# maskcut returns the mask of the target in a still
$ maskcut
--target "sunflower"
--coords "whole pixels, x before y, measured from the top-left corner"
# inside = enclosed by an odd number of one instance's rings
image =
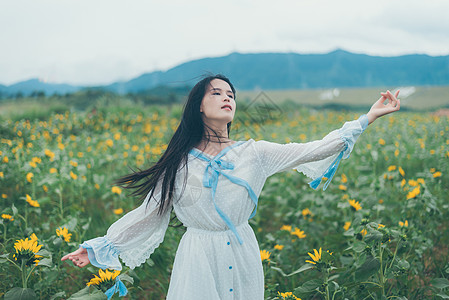
[[[286,292],[282,293],[278,291],[278,296],[283,298],[279,298],[281,299],[285,299],[285,300],[289,299],[293,299],[297,300],[296,299],[300,300],[302,299],[297,297],[291,292]]]
[[[104,272],[101,268],[99,271],[99,276],[98,276],[94,274],[94,278],[93,278],[85,285],[89,286],[93,285],[95,286],[102,291],[105,292],[115,284],[115,279],[120,273],[119,269],[111,272],[107,268]]]
[[[30,239],[26,238],[25,240],[21,239],[16,241],[14,245],[16,252],[13,256],[16,261],[23,261],[25,262],[27,266],[29,266],[33,263],[37,265],[39,262],[39,258],[43,257],[40,255],[35,254],[41,249],[42,245],[38,245],[38,243],[37,239],[30,238]]]
[[[348,200],[349,203],[352,208],[356,211],[360,210],[361,208],[362,210],[362,207],[359,202],[354,200],[353,198],[352,200]]]
[[[304,261],[307,262],[315,265],[315,264],[321,260],[322,250],[320,246],[319,251],[318,252],[315,248],[314,250],[314,254],[311,254],[309,251],[308,255],[314,260],[312,261],[308,260]]]
[[[56,231],[57,236],[62,236],[63,238],[66,242],[70,242],[70,241],[72,234],[67,231],[69,230],[65,227],[59,227]]]
[[[261,259],[262,261],[267,260],[265,261],[270,261],[270,258],[269,258],[271,254],[269,251],[265,250],[260,250]]]

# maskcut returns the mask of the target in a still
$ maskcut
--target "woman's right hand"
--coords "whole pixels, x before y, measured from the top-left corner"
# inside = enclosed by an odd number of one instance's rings
[[[61,260],[62,261],[69,259],[71,260],[74,265],[79,267],[81,268],[89,264],[90,263],[86,249],[82,247],[79,248],[79,249],[62,257]]]

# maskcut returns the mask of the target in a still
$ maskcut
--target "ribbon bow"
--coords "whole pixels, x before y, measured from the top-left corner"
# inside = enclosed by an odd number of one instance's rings
[[[105,292],[105,294],[108,298],[108,300],[110,300],[115,293],[118,292],[119,292],[119,296],[125,296],[127,293],[128,292],[125,285],[124,284],[120,279],[119,277],[116,277],[116,281],[114,285]]]
[[[317,189],[323,178],[324,177],[328,178],[323,187],[323,192],[327,187],[331,181],[336,171],[345,151],[346,150],[342,150],[339,155],[322,175],[314,180],[308,183],[310,187],[314,188],[312,189]]]
[[[255,207],[249,219],[250,219],[256,214],[258,200],[257,196],[247,181],[232,175],[222,172],[225,170],[234,170],[234,164],[220,159],[221,157],[234,147],[244,142],[245,141],[240,141],[226,148],[216,156],[214,158],[210,159],[200,152],[195,149],[191,149],[190,153],[196,157],[208,162],[208,164],[205,170],[203,178],[203,185],[208,188],[211,188],[212,200],[217,212],[237,238],[241,245],[243,242],[234,225],[230,219],[217,205],[215,201],[215,194],[218,183],[219,174],[221,174],[227,178],[233,183],[240,185],[246,188],[255,206]]]

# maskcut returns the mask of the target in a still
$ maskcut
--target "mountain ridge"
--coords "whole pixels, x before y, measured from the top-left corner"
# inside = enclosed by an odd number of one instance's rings
[[[429,86],[449,85],[449,56],[430,56],[426,54],[410,54],[399,56],[385,57],[354,53],[339,49],[325,54],[303,54],[291,52],[287,53],[266,52],[262,53],[245,53],[233,52],[225,56],[213,57],[207,57],[182,63],[166,71],[157,71],[146,73],[126,81],[115,82],[107,85],[92,87],[79,86],[64,84],[47,83],[37,79],[32,79],[16,83],[9,86],[0,85],[0,93],[10,95],[20,93],[27,95],[37,91],[42,91],[47,95],[56,93],[61,94],[70,93],[87,88],[100,89],[121,94],[144,92],[161,85],[172,86],[193,85],[206,73],[221,73],[229,77],[238,90],[246,90],[263,89],[267,90],[288,89],[346,88],[406,85]]]

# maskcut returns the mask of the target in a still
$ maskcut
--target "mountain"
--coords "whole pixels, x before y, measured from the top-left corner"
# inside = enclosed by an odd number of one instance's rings
[[[431,56],[419,54],[390,57],[371,56],[363,54],[356,54],[341,50],[337,50],[326,54],[270,53],[254,53],[250,54],[232,53],[226,56],[199,59],[184,63],[166,71],[158,71],[147,73],[128,81],[118,82],[98,88],[122,94],[130,92],[134,93],[148,91],[159,85],[174,86],[191,86],[200,79],[202,74],[208,73],[221,73],[229,77],[238,90],[267,89],[304,89],[346,87],[375,87],[417,85],[449,85],[449,56]],[[69,85],[45,83],[34,79],[6,87],[6,93],[14,94],[20,91],[25,94],[40,90],[48,95],[56,92],[61,94],[76,91],[83,88]]]
[[[120,93],[126,91],[135,92],[145,90],[160,84],[176,85],[196,82],[201,74],[208,72],[215,73],[222,73],[231,79],[235,86],[240,90],[267,89],[298,89],[344,87],[361,87],[403,85],[449,85],[449,56],[434,57],[426,55],[408,55],[393,57],[378,57],[352,53],[341,50],[337,50],[326,54],[269,53],[244,54],[236,53],[221,57],[199,59],[184,63],[164,72],[159,71],[145,74],[126,82],[115,83],[103,88]]]
[[[61,94],[70,93],[75,92],[83,88],[66,84],[61,84],[47,83],[38,79],[31,79],[24,81],[5,87],[3,92],[12,95],[14,95],[18,93],[22,93],[24,95],[29,95],[35,92],[43,92],[47,95],[51,95],[56,93]],[[1,92],[1,86],[0,89]]]

